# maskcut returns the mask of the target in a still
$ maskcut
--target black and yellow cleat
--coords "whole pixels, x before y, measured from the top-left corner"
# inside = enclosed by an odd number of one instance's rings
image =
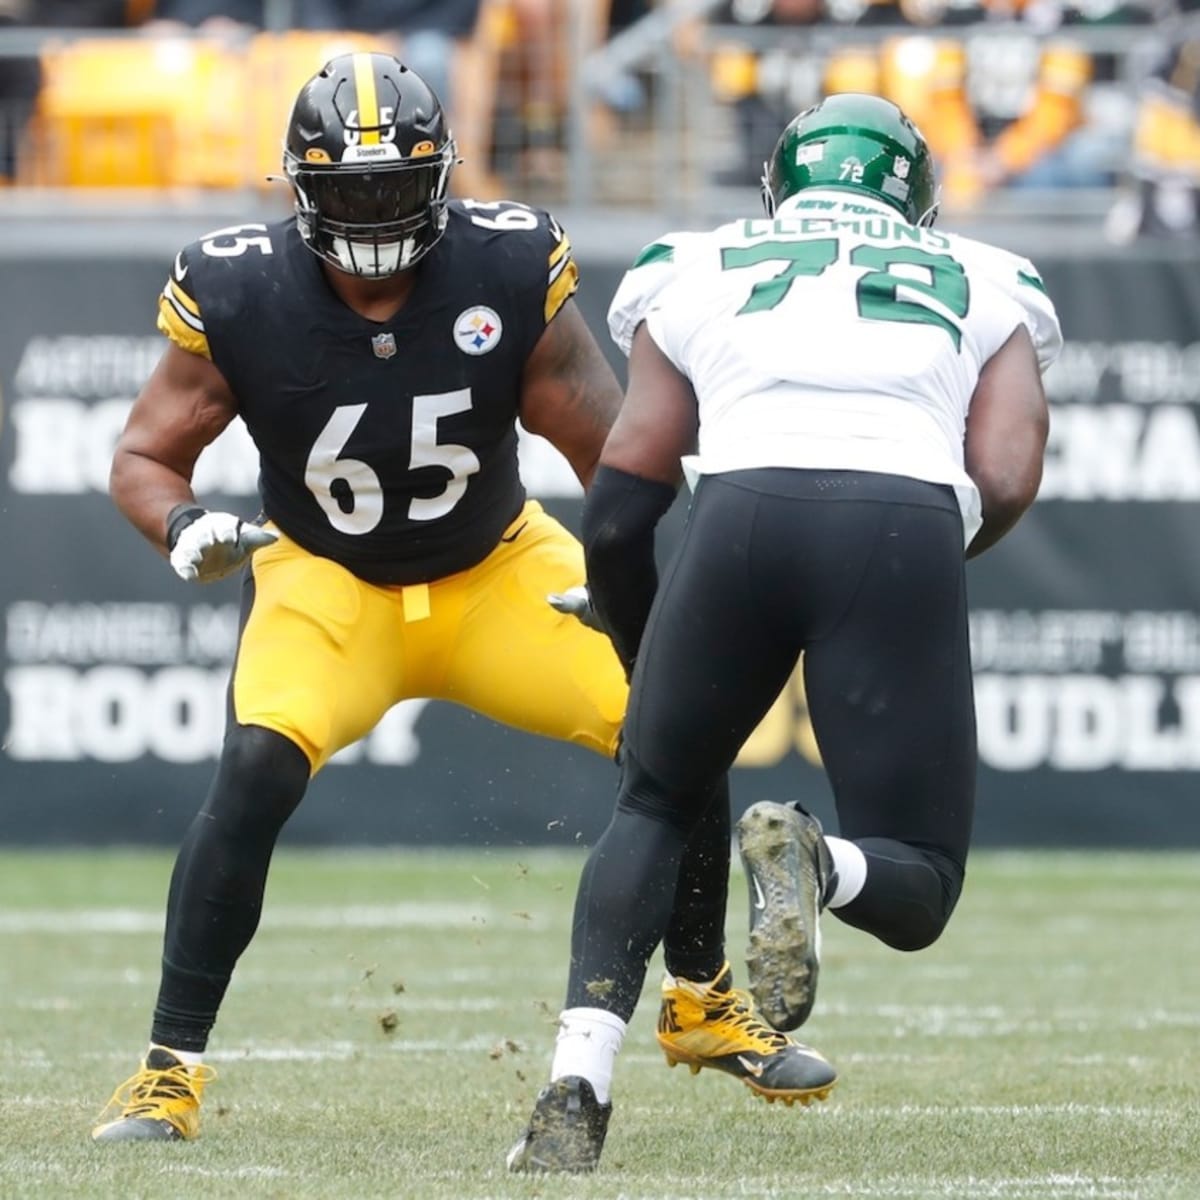
[[[731,1074],[769,1102],[780,1100],[788,1106],[826,1099],[837,1080],[837,1071],[819,1052],[769,1027],[756,1013],[748,993],[731,988],[728,963],[713,984],[701,985],[682,980],[665,980],[656,1037],[671,1067],[684,1062],[694,1074],[706,1067]]]
[[[594,1170],[600,1158],[612,1109],[611,1103],[600,1104],[590,1083],[581,1077],[568,1076],[548,1084],[538,1095],[528,1126],[507,1156],[507,1168],[513,1172],[545,1172],[586,1173]]]
[[[117,1088],[92,1133],[92,1139],[101,1142],[155,1141],[189,1140],[198,1136],[200,1101],[205,1085],[215,1078],[215,1070],[203,1065],[188,1067],[163,1047],[151,1047],[138,1072]]]
[[[749,947],[747,953],[748,987],[766,1021],[778,1030],[795,1030],[807,1020],[815,1003],[820,959],[820,914],[837,881],[819,821],[798,807],[766,801],[751,805],[737,823],[739,849],[749,888],[750,916]]]

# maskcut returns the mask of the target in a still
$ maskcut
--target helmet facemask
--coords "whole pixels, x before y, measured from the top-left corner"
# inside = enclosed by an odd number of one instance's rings
[[[340,270],[367,278],[385,278],[414,266],[439,239],[447,224],[447,188],[450,172],[457,158],[452,139],[434,157],[375,164],[360,169],[344,166],[310,165],[288,156],[284,165],[295,194],[299,232],[314,252]]]

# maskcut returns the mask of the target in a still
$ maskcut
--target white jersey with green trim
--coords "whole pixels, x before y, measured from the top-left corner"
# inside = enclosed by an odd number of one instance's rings
[[[687,477],[757,467],[844,469],[902,475],[952,486],[957,492],[968,544],[981,523],[979,493],[962,466],[966,416],[981,369],[1022,323],[1028,329],[1044,372],[1063,345],[1058,319],[1037,271],[1028,260],[989,244],[912,225],[886,204],[839,190],[813,189],[786,200],[773,218],[744,219],[705,233],[672,233],[647,246],[624,277],[607,315],[613,338],[627,355],[635,331],[644,320],[655,343],[691,382],[699,403],[699,452],[683,461]]]

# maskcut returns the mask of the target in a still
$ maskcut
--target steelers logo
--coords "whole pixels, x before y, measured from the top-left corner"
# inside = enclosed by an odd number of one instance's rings
[[[476,356],[488,353],[498,344],[502,336],[502,323],[498,314],[492,309],[486,306],[474,306],[463,311],[454,322],[453,337],[459,349],[467,354]]]

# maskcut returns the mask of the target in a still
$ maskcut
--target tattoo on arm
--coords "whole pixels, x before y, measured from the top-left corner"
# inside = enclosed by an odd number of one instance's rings
[[[527,365],[521,418],[527,429],[554,439],[561,433],[574,442],[587,432],[601,441],[611,427],[621,406],[622,394],[619,382],[576,307],[569,302],[550,323],[536,347]]]

